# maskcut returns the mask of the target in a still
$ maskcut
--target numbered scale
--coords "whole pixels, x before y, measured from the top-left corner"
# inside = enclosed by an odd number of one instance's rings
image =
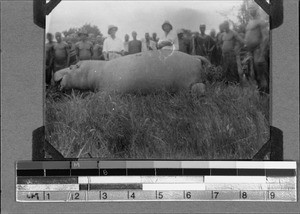
[[[17,174],[16,183],[16,201],[21,202],[96,202],[119,201],[205,201],[217,200],[224,201],[282,201],[297,202],[296,176],[296,162],[289,162],[221,161],[93,161],[83,160],[81,161],[46,161],[42,162],[22,161],[16,163]]]

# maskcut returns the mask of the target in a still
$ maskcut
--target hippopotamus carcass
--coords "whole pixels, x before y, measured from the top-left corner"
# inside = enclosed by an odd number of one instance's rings
[[[114,91],[124,93],[136,92],[147,93],[164,90],[172,92],[176,92],[180,90],[191,90],[194,85],[198,84],[197,88],[199,88],[199,82],[201,90],[203,90],[203,81],[201,74],[203,70],[202,62],[210,64],[206,58],[199,56],[193,56],[178,51],[162,50],[158,50],[156,51],[148,51],[122,57],[109,61],[99,61],[95,60],[81,61],[76,64],[64,69],[57,71],[54,75],[54,81],[60,81],[61,79],[60,85],[62,89],[77,89],[99,91]]]

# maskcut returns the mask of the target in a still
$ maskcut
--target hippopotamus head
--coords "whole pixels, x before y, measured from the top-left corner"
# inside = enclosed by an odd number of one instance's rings
[[[81,62],[78,62],[78,63],[74,65],[70,65],[69,67],[59,70],[58,71],[54,73],[54,81],[56,82],[60,82],[60,85],[61,89],[65,88],[67,83],[66,78],[69,74],[78,72],[80,68]]]
[[[76,64],[64,69],[57,71],[54,75],[54,79],[56,82],[60,81],[60,89],[68,89],[91,90],[96,90],[99,80],[99,76],[101,76],[101,73],[106,62],[105,61],[93,60],[83,60],[85,61],[80,61]]]

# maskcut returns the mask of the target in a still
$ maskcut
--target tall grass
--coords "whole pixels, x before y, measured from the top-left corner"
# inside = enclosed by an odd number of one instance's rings
[[[66,157],[76,157],[85,158],[89,157],[108,158],[121,158],[144,159],[156,158],[169,159],[247,159],[253,156],[269,138],[269,126],[268,117],[269,111],[268,96],[261,96],[256,89],[249,87],[241,87],[237,85],[227,85],[222,82],[207,84],[207,92],[205,96],[198,98],[192,97],[189,93],[183,92],[173,95],[166,92],[144,96],[128,94],[124,95],[116,94],[108,94],[104,92],[92,93],[79,93],[73,92],[67,95],[56,94],[51,90],[47,93],[46,104],[46,125],[47,139]]]

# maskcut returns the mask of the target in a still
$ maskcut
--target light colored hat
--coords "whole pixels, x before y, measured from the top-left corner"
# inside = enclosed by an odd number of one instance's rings
[[[204,24],[200,24],[200,29],[202,27],[206,27],[206,25]]]
[[[114,25],[109,25],[108,28],[108,34],[110,34],[110,31],[115,28],[117,32],[118,28],[118,27]]]
[[[169,21],[165,21],[162,25],[162,27],[163,29],[164,25],[168,25],[172,28],[170,29],[173,29],[173,27]]]

